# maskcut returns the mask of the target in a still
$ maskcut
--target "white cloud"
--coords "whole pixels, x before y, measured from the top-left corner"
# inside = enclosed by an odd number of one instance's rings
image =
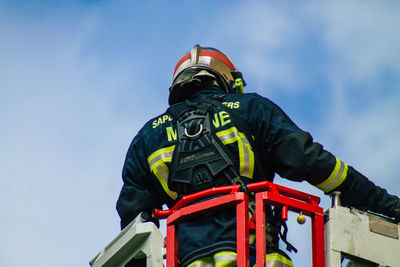
[[[400,5],[390,2],[371,2],[367,5],[357,1],[353,2],[342,1],[330,3],[321,16],[324,20],[324,36],[326,45],[334,57],[332,64],[327,70],[326,75],[330,82],[330,90],[333,102],[329,104],[331,114],[324,125],[325,129],[321,130],[321,135],[326,136],[331,147],[333,147],[352,163],[358,167],[379,184],[382,183],[387,186],[394,185],[397,173],[397,164],[400,160],[400,154],[397,150],[400,146],[400,140],[396,134],[400,129],[400,124],[397,116],[400,112],[400,108],[398,104],[400,83],[398,78],[400,73],[400,53],[398,49],[400,42],[396,29],[400,22],[397,15],[400,10]],[[394,193],[400,194],[400,188],[393,188]]]
[[[2,53],[0,66],[2,81],[0,93],[5,104],[0,106],[0,122],[3,126],[0,141],[0,160],[2,183],[0,191],[2,218],[0,225],[4,231],[0,247],[2,251],[7,251],[6,255],[1,255],[0,266],[48,266],[52,265],[65,266],[87,265],[90,258],[120,230],[115,205],[122,182],[120,176],[123,160],[131,138],[140,126],[139,117],[127,121],[127,114],[118,114],[120,101],[124,97],[121,92],[133,78],[128,64],[117,62],[110,67],[98,57],[87,57],[87,44],[96,35],[100,21],[96,16],[90,15],[75,23],[76,28],[60,33],[60,25],[50,25],[36,21],[31,23],[27,29],[22,20],[4,19],[0,30],[9,40],[1,45],[8,53]],[[25,257],[20,257],[22,250]]]
[[[397,116],[400,111],[397,101],[400,96],[399,92],[382,99],[377,99],[373,105],[369,105],[368,109],[361,113],[349,113],[332,112],[332,116],[322,132],[320,136],[325,136],[327,143],[337,151],[340,152],[340,156],[345,160],[352,164],[366,175],[379,184],[382,183],[387,187],[392,186],[393,193],[400,194],[400,189],[397,185],[398,164],[400,160],[400,140],[397,133],[400,131],[400,124]]]
[[[303,44],[306,40],[303,25],[304,19],[302,15],[302,5],[294,4],[295,8],[283,3],[274,3],[262,1],[251,1],[249,2],[236,4],[231,12],[222,18],[219,16],[216,22],[217,26],[212,30],[211,35],[222,47],[230,45],[232,55],[230,57],[251,83],[253,87],[262,88],[273,86],[282,86],[284,90],[293,91],[298,89],[298,84],[303,82],[304,77],[299,73],[296,65],[300,59],[295,48]]]
[[[398,16],[400,9],[399,3],[394,1],[380,2],[369,1],[368,3],[356,1],[337,1],[329,3],[322,14],[324,19],[325,27],[324,35],[327,47],[333,50],[337,59],[337,63],[341,63],[341,72],[348,74],[347,79],[353,79],[359,82],[373,78],[379,75],[388,68],[391,71],[400,72],[400,66],[398,63],[400,59],[400,53],[397,51],[400,44],[400,37],[397,30],[400,25],[400,20]]]

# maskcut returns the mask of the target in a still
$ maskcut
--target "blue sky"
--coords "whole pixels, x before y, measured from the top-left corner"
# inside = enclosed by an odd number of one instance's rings
[[[168,89],[176,62],[197,43],[218,48],[226,53],[244,74],[248,92],[256,92],[273,100],[303,129],[308,131],[331,152],[394,194],[400,195],[398,164],[400,160],[400,68],[399,1],[393,1],[184,1],[147,1],[139,4],[134,1],[0,1],[0,208],[1,214],[0,265],[9,267],[36,266],[89,266],[87,262],[119,232],[119,219],[114,207],[122,184],[121,171],[126,151],[132,138],[146,121],[167,109]],[[301,251],[293,256],[296,266],[310,266],[309,225],[298,226],[290,220],[289,240]],[[278,183],[321,196],[324,208],[329,207],[329,198],[306,183],[296,184],[277,177]]]

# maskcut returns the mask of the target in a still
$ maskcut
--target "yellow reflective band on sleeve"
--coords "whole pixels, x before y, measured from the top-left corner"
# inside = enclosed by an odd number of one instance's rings
[[[147,160],[149,163],[149,165],[151,165],[154,163],[154,159],[158,159],[157,160],[164,157],[165,158],[169,158],[169,161],[171,161],[172,157],[172,152],[174,151],[175,145],[173,145],[168,147],[162,148],[152,153],[147,159]],[[150,164],[151,162],[152,164]]]
[[[239,158],[239,171],[240,175],[245,177],[252,178],[254,170],[254,154],[252,150],[251,146],[248,140],[244,134],[238,131],[236,127],[232,127],[230,128],[216,133],[217,136],[221,141],[224,145],[231,144],[235,142],[239,143],[238,144]]]
[[[266,255],[266,267],[293,267],[293,264],[291,260],[282,255],[278,253],[271,253]]]
[[[337,188],[344,181],[347,176],[348,169],[348,165],[345,163],[336,158],[336,164],[332,172],[328,178],[323,182],[315,186],[318,188],[324,191],[324,193],[327,193]]]
[[[172,191],[168,188],[168,180],[169,170],[167,165],[165,164],[171,162],[172,158],[173,150],[174,152],[175,145],[160,149],[151,154],[147,159],[150,169],[151,172],[156,176],[164,190],[171,198],[175,200],[177,197],[177,193]]]

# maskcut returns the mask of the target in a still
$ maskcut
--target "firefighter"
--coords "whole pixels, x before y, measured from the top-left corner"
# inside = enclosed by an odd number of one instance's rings
[[[326,194],[336,191],[341,191],[343,205],[376,212],[400,221],[400,199],[377,186],[356,170],[324,149],[322,145],[314,141],[309,133],[301,129],[273,102],[255,93],[244,93],[245,83],[241,74],[226,55],[217,49],[195,45],[192,50],[180,59],[173,72],[173,81],[169,91],[169,107],[167,111],[147,122],[132,141],[126,156],[122,174],[124,183],[117,204],[122,229],[142,211],[151,213],[154,208],[161,209],[164,203],[171,207],[183,196],[213,187],[239,183],[244,186],[249,183],[266,180],[273,181],[275,174],[287,179],[300,182],[304,180],[320,189]],[[180,266],[202,267],[215,266],[223,267],[236,266],[236,256],[235,209],[226,209],[208,213],[204,216],[179,223],[178,227],[179,257]],[[282,224],[278,210],[268,207],[267,212],[267,266],[293,266],[289,256],[279,248],[279,237],[286,239],[280,233]],[[145,259],[134,259],[127,266],[145,266]],[[288,245],[289,250],[294,249],[288,241],[284,240]],[[157,225],[159,221],[152,219]]]

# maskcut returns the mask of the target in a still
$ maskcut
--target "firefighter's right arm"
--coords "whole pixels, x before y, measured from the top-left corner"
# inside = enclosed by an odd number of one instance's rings
[[[140,212],[145,211],[150,215],[154,208],[162,209],[162,204],[150,177],[146,169],[147,164],[144,159],[143,142],[139,135],[133,141],[127,153],[123,169],[122,176],[124,183],[117,202],[117,210],[121,219],[121,229],[125,228]],[[141,259],[133,259],[125,266],[129,267],[146,267],[146,258]],[[160,222],[154,219],[151,219],[158,227]]]
[[[161,209],[162,203],[156,190],[156,186],[153,181],[149,172],[145,158],[143,139],[139,135],[134,138],[127,153],[122,173],[123,183],[124,181],[117,204],[117,210],[121,219],[121,227],[122,229],[130,223],[140,212],[145,211],[151,214],[154,208]],[[154,221],[157,225],[158,225],[158,221]]]

